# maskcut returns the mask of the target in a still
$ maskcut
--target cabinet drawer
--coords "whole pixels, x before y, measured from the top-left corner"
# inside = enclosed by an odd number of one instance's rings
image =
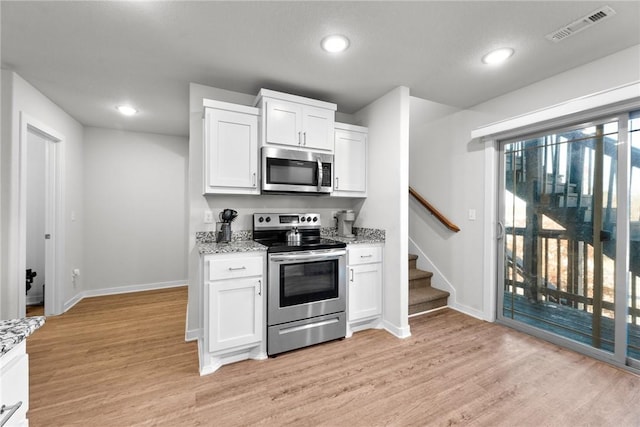
[[[208,269],[209,273],[207,279],[210,280],[218,280],[243,277],[258,276],[263,274],[263,257],[240,257],[216,259],[216,257],[211,257],[208,261]]]
[[[365,247],[359,247],[349,248],[348,252],[349,256],[348,264],[353,265],[373,263],[382,262],[382,247],[378,246],[373,247],[371,246],[367,246]]]

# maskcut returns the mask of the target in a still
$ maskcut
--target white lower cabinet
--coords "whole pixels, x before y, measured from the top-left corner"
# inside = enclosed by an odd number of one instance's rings
[[[262,293],[263,286],[261,278],[252,277],[248,278],[220,281],[207,284],[209,288],[209,332],[208,336],[210,353],[261,342],[262,336]]]
[[[264,253],[254,253],[207,255],[203,257],[203,286],[204,337],[199,341],[200,353],[200,371],[201,375],[213,372],[223,365],[245,359],[266,359],[266,346],[264,342],[266,321],[265,316],[265,294],[266,288],[264,280],[265,258]]]
[[[26,341],[23,341],[0,358],[0,404],[4,410],[0,417],[0,424],[6,427],[28,426],[27,414],[29,403],[28,355],[26,353]]]
[[[348,246],[348,335],[356,331],[380,326],[382,311],[382,281],[383,273],[382,268],[383,248],[381,244],[356,244]]]

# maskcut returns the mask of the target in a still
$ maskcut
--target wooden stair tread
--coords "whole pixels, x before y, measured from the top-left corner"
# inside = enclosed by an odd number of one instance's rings
[[[450,293],[442,290],[431,287],[431,279],[434,273],[417,268],[417,263],[418,255],[412,254],[408,254],[409,268],[409,315],[416,314],[430,311],[436,309],[447,306]]]
[[[431,278],[434,274],[431,272],[418,269],[409,269],[409,280],[417,280],[427,278]]]
[[[409,305],[413,305],[428,302],[434,301],[440,299],[447,298],[451,295],[449,292],[441,290],[431,287],[425,287],[421,288],[415,288],[410,290],[409,295]]]

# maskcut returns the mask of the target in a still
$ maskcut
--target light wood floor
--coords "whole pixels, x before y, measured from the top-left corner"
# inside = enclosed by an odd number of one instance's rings
[[[226,366],[210,376],[198,376],[197,344],[184,342],[186,287],[167,290],[85,299],[62,316],[48,318],[46,324],[28,339],[27,351],[30,355],[30,426],[121,426],[142,425],[175,426],[295,425],[304,426],[411,426],[434,425],[526,426],[640,426],[640,377],[498,325],[483,322],[448,309],[411,319],[411,338],[400,340],[381,330],[360,331],[351,338],[304,349],[263,361],[246,361]]]

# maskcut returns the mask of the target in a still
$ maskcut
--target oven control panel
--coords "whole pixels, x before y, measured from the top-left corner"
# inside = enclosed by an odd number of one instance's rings
[[[279,214],[267,213],[256,213],[254,216],[254,229],[289,229],[293,227],[304,228],[318,228],[321,226],[320,215],[317,213],[283,213]]]

